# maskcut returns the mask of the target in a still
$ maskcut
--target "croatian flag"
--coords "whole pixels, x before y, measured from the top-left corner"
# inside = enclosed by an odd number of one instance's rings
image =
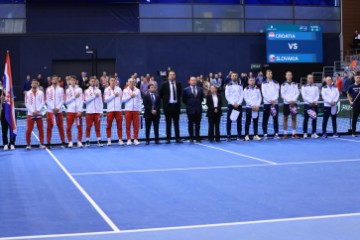
[[[4,79],[3,84],[4,82],[5,103],[4,105],[5,117],[10,126],[10,128],[13,132],[13,136],[16,136],[17,130],[15,118],[15,110],[14,103],[13,86],[11,73],[10,58],[9,51],[7,51],[6,58],[4,74]]]

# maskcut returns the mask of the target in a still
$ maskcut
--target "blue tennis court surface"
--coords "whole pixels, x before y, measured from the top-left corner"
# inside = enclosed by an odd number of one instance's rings
[[[65,149],[57,148],[46,150],[35,149],[28,151],[21,149],[10,152],[0,152],[0,239],[118,239],[122,240],[153,239],[247,239],[303,239],[358,239],[360,235],[360,156],[358,152],[360,139],[345,136],[340,139],[309,139],[250,142],[210,143],[205,141],[201,144],[171,144],[130,146],[92,147],[84,149]]]

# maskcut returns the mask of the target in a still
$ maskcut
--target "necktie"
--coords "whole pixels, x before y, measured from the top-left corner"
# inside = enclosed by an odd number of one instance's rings
[[[196,98],[196,93],[194,85],[192,88],[193,92],[193,94]]]
[[[176,102],[177,100],[177,98],[175,88],[175,83],[174,82],[170,83],[172,84],[173,98]]]

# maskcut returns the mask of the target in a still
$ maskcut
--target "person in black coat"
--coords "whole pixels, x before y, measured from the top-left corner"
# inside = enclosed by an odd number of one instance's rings
[[[190,138],[190,142],[193,143],[194,139],[194,123],[195,125],[195,137],[197,142],[199,143],[201,142],[200,135],[200,126],[202,114],[202,103],[204,96],[203,90],[201,87],[197,86],[197,82],[195,77],[191,77],[190,80],[190,86],[185,88],[184,90],[182,99],[186,107],[188,118],[188,129]]]
[[[215,131],[215,138],[216,142],[220,142],[220,122],[222,114],[222,100],[221,96],[218,92],[217,94],[217,89],[213,84],[210,88],[210,93],[207,97],[206,101],[208,109],[207,112],[208,121],[209,125],[209,134],[208,132],[209,137],[209,141],[212,142],[214,141],[214,129]]]
[[[165,116],[166,124],[166,131],[167,139],[166,143],[169,144],[171,136],[171,123],[173,120],[174,124],[176,143],[183,143],[180,137],[179,123],[180,109],[180,105],[182,90],[181,83],[175,81],[176,76],[175,72],[171,70],[168,74],[168,80],[162,84],[160,89],[159,96],[162,100],[162,103]]]
[[[160,110],[161,102],[159,97],[156,92],[156,85],[154,84],[149,84],[148,89],[148,93],[144,96],[143,100],[144,106],[145,109],[144,114],[146,129],[146,145],[149,145],[150,141],[150,134],[151,124],[153,124],[155,139],[155,143],[159,145],[159,130]]]

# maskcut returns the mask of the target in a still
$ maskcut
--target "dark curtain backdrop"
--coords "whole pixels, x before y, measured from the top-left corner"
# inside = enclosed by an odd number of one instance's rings
[[[52,66],[53,60],[82,60],[91,59],[90,55],[85,53],[85,45],[98,49],[98,59],[116,59],[116,70],[122,79],[126,79],[135,72],[142,74],[148,73],[155,75],[158,70],[164,70],[169,66],[177,71],[177,77],[185,85],[190,75],[205,74],[209,72],[222,71],[224,75],[230,70],[235,70],[239,72],[249,71],[251,63],[265,63],[266,57],[265,35],[164,35],[126,34],[124,35],[86,35],[20,36],[0,37],[0,56],[5,62],[5,53],[8,48],[11,54],[13,76],[16,95],[21,96],[23,82],[27,73],[35,77],[36,73],[41,73],[45,76],[53,73]],[[332,66],[336,60],[340,59],[339,39],[337,34],[325,34],[323,39],[324,43],[324,65]],[[313,71],[321,71],[322,66],[318,64],[299,65],[293,64],[292,65],[274,66],[274,78],[281,81],[285,70],[291,70],[300,75],[295,76],[295,80]],[[78,75],[80,73],[68,73]]]

